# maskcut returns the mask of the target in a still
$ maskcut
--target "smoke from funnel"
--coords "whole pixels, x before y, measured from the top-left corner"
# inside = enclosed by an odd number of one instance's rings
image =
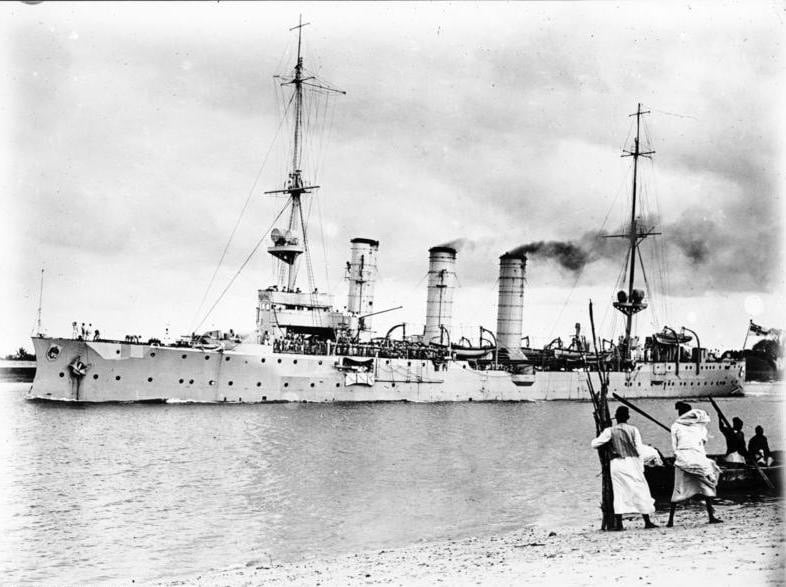
[[[461,237],[436,246],[435,248],[451,248],[459,252],[468,245],[471,249],[474,242],[467,238]]]
[[[513,256],[526,255],[556,260],[563,267],[572,271],[579,271],[589,262],[593,259],[589,251],[575,242],[551,241],[537,241],[520,246],[506,254]]]

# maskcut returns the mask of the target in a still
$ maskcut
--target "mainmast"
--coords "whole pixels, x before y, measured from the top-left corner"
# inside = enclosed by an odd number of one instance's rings
[[[271,234],[274,245],[267,252],[289,265],[286,285],[286,289],[290,291],[294,290],[297,274],[299,256],[308,250],[306,227],[302,212],[302,195],[320,187],[316,185],[304,185],[301,168],[303,144],[303,85],[330,92],[345,94],[344,92],[316,82],[314,76],[304,76],[303,59],[301,52],[302,44],[302,28],[311,23],[303,23],[301,15],[298,24],[289,30],[298,30],[298,38],[297,59],[293,77],[287,81],[282,82],[282,86],[291,85],[294,89],[294,116],[292,168],[288,175],[286,189],[267,191],[266,194],[287,193],[290,198],[290,215],[287,230],[283,233],[278,229],[274,229]]]
[[[626,324],[624,342],[624,352],[626,357],[630,359],[631,347],[631,336],[633,315],[643,310],[647,307],[642,290],[634,289],[636,261],[639,244],[648,236],[659,234],[650,229],[640,230],[638,220],[636,216],[638,190],[637,186],[638,172],[638,161],[640,157],[650,158],[656,151],[642,151],[640,147],[640,135],[641,117],[651,111],[642,111],[640,102],[636,112],[628,116],[636,116],[636,134],[633,145],[633,151],[623,150],[622,157],[633,157],[633,171],[631,217],[628,234],[608,235],[612,237],[626,238],[629,243],[629,267],[627,291],[620,291],[617,295],[617,301],[612,305],[626,316]]]

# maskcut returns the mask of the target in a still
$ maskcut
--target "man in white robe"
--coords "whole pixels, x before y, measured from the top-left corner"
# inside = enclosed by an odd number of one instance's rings
[[[720,470],[716,463],[706,456],[705,445],[708,437],[707,426],[711,419],[704,410],[694,409],[688,404],[680,401],[675,404],[678,414],[678,418],[671,428],[672,446],[675,456],[674,470],[675,476],[669,519],[666,527],[672,527],[677,502],[687,501],[695,495],[699,495],[705,500],[710,523],[719,523],[723,521],[715,517],[711,499],[715,496]]]
[[[612,454],[610,466],[614,500],[614,509],[616,525],[615,530],[623,530],[622,521],[622,514],[633,513],[642,513],[646,529],[658,527],[648,517],[655,511],[654,502],[644,475],[644,465],[641,455],[644,451],[640,433],[637,428],[627,423],[630,414],[627,407],[619,406],[614,414],[618,424],[605,429],[590,445],[596,449],[609,443]]]

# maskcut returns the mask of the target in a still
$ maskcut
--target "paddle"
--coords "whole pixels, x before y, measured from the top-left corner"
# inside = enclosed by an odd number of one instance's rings
[[[761,469],[755,459],[752,461],[752,465],[756,470],[769,489],[774,490],[775,486]],[[718,414],[719,418],[724,422],[725,426],[731,428],[727,419],[718,405],[713,398],[709,397],[707,398],[715,409]]]
[[[671,432],[670,428],[645,412],[641,409],[637,407],[627,400],[623,398],[615,393],[612,393],[612,396],[617,400],[646,418],[668,431]]]

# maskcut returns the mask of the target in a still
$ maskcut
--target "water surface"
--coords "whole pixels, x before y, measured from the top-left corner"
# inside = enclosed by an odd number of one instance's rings
[[[80,405],[24,401],[27,384],[0,385],[0,573],[6,582],[91,583],[123,579],[160,580],[260,561],[280,561],[410,544],[417,541],[490,534],[532,524],[548,527],[589,523],[598,520],[599,484],[597,455],[588,445],[595,433],[590,404],[565,402],[507,403],[395,404],[144,405],[140,404]],[[782,448],[782,386],[754,385],[746,398],[718,400],[728,416],[740,415],[750,436],[756,423],[764,426],[773,449]],[[634,414],[631,422],[640,428],[645,441],[670,454],[668,433]],[[643,400],[636,403],[669,425],[674,419],[673,400]],[[723,438],[715,429],[709,451],[723,451]]]

